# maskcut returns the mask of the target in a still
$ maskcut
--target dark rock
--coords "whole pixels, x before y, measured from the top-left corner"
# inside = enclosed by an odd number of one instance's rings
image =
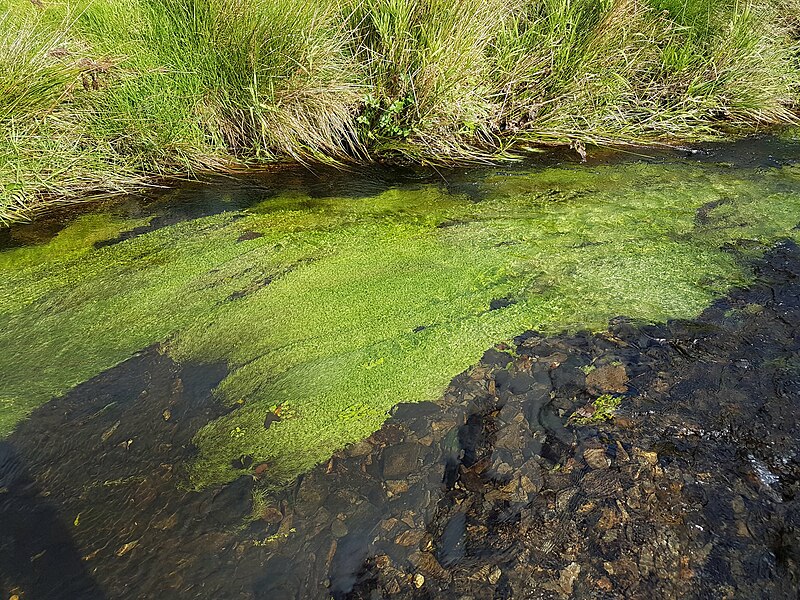
[[[281,417],[272,411],[268,411],[266,415],[264,422],[264,428],[269,429],[272,424],[281,421]]]
[[[209,518],[221,525],[229,525],[241,522],[253,512],[253,491],[254,479],[249,475],[245,475],[222,487],[220,491],[214,495],[207,513]]]
[[[624,393],[628,391],[628,376],[625,367],[621,364],[609,364],[597,368],[586,375],[585,383],[589,392],[599,396],[606,393]]]
[[[259,232],[253,231],[245,231],[237,238],[237,242],[242,242],[249,241],[260,238],[264,236],[264,234]]]
[[[385,448],[382,455],[383,467],[382,473],[384,478],[389,480],[404,479],[417,469],[422,448],[417,442],[406,442]]]
[[[504,368],[508,365],[513,362],[513,357],[508,353],[499,351],[495,349],[490,349],[485,352],[481,360],[481,364],[491,367],[497,367]]]
[[[501,298],[499,299],[495,299],[490,302],[490,311],[494,311],[508,307],[516,303],[516,302],[508,298]]]

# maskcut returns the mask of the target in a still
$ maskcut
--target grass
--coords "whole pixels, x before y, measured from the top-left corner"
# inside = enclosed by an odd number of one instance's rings
[[[230,462],[245,453],[271,463],[270,482],[284,483],[344,445],[377,430],[394,403],[436,399],[454,376],[476,362],[487,347],[531,328],[547,333],[584,327],[604,329],[609,318],[622,314],[649,322],[695,315],[730,286],[745,282],[748,275],[732,249],[741,238],[756,246],[790,235],[799,241],[800,166],[761,170],[678,162],[674,164],[637,163],[471,175],[450,190],[439,184],[411,184],[360,197],[322,197],[297,190],[267,192],[254,206],[164,226],[113,245],[95,248],[95,243],[143,225],[147,218],[129,218],[97,209],[75,218],[51,240],[0,251],[0,435],[6,434],[33,409],[157,342],[179,363],[227,363],[229,372],[216,391],[221,401],[239,408],[201,430],[194,440],[201,451],[191,467],[192,484],[200,487],[238,476]],[[697,224],[698,207],[729,197]],[[265,415],[281,406],[281,420],[264,429]],[[232,188],[213,195],[248,196],[258,191]],[[497,298],[512,302],[502,309],[488,310]],[[260,232],[261,236],[237,242],[245,232]]]
[[[440,164],[505,157],[538,145],[571,145],[581,153],[587,145],[674,143],[750,132],[765,126],[795,122],[800,90],[798,0],[52,0],[0,0],[0,221],[21,220],[51,203],[134,189],[163,178],[253,168],[288,159],[305,162],[364,162],[378,157]]]

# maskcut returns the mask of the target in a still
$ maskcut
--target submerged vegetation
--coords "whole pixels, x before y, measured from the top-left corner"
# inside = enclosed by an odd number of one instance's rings
[[[350,197],[322,197],[297,188],[276,194],[234,188],[214,195],[259,194],[250,209],[236,209],[236,198],[227,198],[230,209],[219,214],[160,223],[133,210],[134,218],[98,210],[75,218],[53,238],[0,251],[0,434],[6,434],[31,410],[155,343],[181,364],[228,364],[228,373],[215,392],[235,411],[208,424],[194,439],[201,451],[191,469],[192,484],[201,486],[234,478],[245,467],[269,463],[270,482],[286,481],[330,455],[331,451],[374,432],[395,403],[436,399],[454,376],[476,362],[487,347],[531,328],[550,333],[565,328],[602,328],[618,314],[646,321],[695,316],[713,298],[749,277],[740,258],[783,236],[800,239],[800,171],[796,165],[772,169],[732,169],[723,165],[645,163],[484,173],[443,184],[418,183]],[[166,205],[181,204],[179,190],[161,200]]]
[[[183,176],[209,171],[233,171],[289,158],[301,161],[367,161],[384,155],[432,163],[479,160],[523,150],[535,145],[570,144],[581,154],[587,144],[659,143],[721,136],[794,120],[800,95],[799,0],[0,0],[0,221],[15,221],[52,202],[81,199],[89,192],[113,192],[134,189],[163,176]]]

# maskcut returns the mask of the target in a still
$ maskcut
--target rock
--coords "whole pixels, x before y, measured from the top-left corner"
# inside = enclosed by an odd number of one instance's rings
[[[658,453],[653,451],[645,451],[638,447],[633,450],[634,455],[642,461],[650,465],[651,466],[655,466],[658,462]]]
[[[414,587],[418,589],[422,587],[425,583],[425,579],[423,575],[419,573],[418,573],[413,576],[413,583]]]
[[[611,581],[608,577],[604,576],[597,580],[597,586],[601,591],[605,592],[609,592],[613,589],[613,585]]]
[[[116,550],[115,554],[117,557],[121,557],[129,552],[138,545],[139,540],[135,540],[124,544]]]
[[[237,242],[241,243],[242,242],[254,240],[260,238],[264,236],[264,234],[259,232],[253,231],[245,231],[237,238]]]
[[[497,584],[497,583],[502,575],[502,570],[498,567],[494,567],[490,572],[487,577],[488,582],[493,585]]]
[[[331,525],[331,533],[336,539],[341,538],[347,535],[348,529],[344,522],[339,519],[335,519]]]
[[[391,446],[387,446],[383,452],[383,475],[384,479],[391,480],[404,479],[413,472],[416,471],[421,450],[421,446],[414,442],[404,442]]]
[[[628,390],[627,386],[628,378],[626,370],[624,366],[620,364],[613,364],[600,367],[590,372],[586,377],[586,385],[589,392],[598,395],[606,393],[624,393]]]
[[[235,469],[239,470],[248,469],[253,463],[253,456],[248,454],[249,455],[243,455],[231,461],[231,466]]]
[[[403,532],[395,539],[395,544],[404,547],[409,547],[418,545],[424,536],[425,531],[421,530],[410,529]]]
[[[268,411],[265,417],[264,424],[264,429],[269,429],[272,424],[281,421],[281,417],[272,411]]]
[[[283,513],[277,508],[273,506],[266,507],[261,514],[261,519],[269,523],[278,523],[282,521],[283,517]]]
[[[534,483],[527,475],[521,475],[519,479],[519,485],[523,492],[527,494],[532,494],[538,492],[541,488],[541,482]]]
[[[535,459],[530,459],[519,468],[519,473],[523,476],[530,482],[531,490],[526,489],[526,493],[536,492],[537,493],[541,491],[544,485],[544,480],[541,467]]]
[[[573,562],[560,572],[559,580],[558,584],[560,589],[564,594],[568,595],[572,594],[575,582],[581,570],[580,564]]]
[[[253,490],[254,478],[248,474],[242,476],[236,480],[224,486],[213,498],[207,515],[221,525],[231,524],[240,521],[252,513],[253,501]]]
[[[388,480],[384,482],[387,493],[390,497],[405,493],[409,490],[409,485],[407,481],[403,480]]]
[[[593,448],[585,451],[584,454],[584,459],[589,466],[594,469],[606,469],[611,465],[611,461],[608,457],[604,449],[600,448]]]
[[[420,571],[433,577],[441,580],[450,581],[450,572],[444,569],[441,565],[431,553],[427,552],[415,552],[409,557],[409,561]]]
[[[368,455],[372,452],[373,448],[372,444],[365,440],[364,440],[351,444],[346,447],[344,451],[345,456],[350,457],[359,457]]]
[[[512,453],[518,451],[522,446],[524,442],[521,432],[520,426],[516,424],[512,424],[504,427],[497,433],[495,444],[496,449],[507,450]]]
[[[178,523],[177,514],[173,512],[173,514],[158,521],[153,524],[153,527],[159,530],[165,531],[173,528]]]
[[[493,311],[508,307],[516,303],[508,298],[500,298],[498,299],[493,299],[490,303],[490,311]]]
[[[309,477],[305,477],[301,483],[298,492],[294,510],[301,516],[312,516],[324,502],[328,495]]]

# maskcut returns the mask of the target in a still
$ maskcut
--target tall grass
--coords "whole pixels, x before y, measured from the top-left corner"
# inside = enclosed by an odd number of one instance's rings
[[[383,156],[438,163],[488,159],[509,154],[526,145],[571,144],[582,152],[584,145],[667,143],[744,133],[766,125],[796,121],[800,89],[800,0],[57,0],[44,4],[21,0],[0,1],[0,220],[15,220],[52,201],[76,199],[88,193],[131,189],[159,177],[241,169],[282,160],[356,162]]]

